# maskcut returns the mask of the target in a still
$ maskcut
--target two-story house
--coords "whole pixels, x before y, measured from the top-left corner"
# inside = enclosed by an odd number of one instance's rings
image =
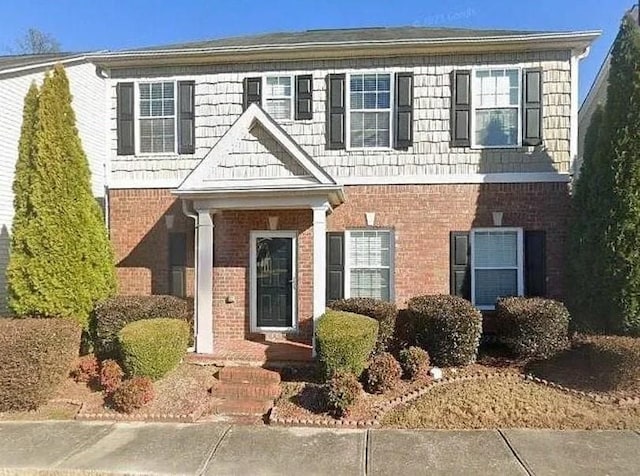
[[[427,293],[454,293],[468,298],[481,309],[492,309],[498,297],[509,295],[563,296],[563,270],[568,219],[570,174],[577,150],[578,66],[598,32],[533,32],[414,28],[370,28],[267,35],[89,55],[107,85],[104,108],[95,114],[108,114],[106,211],[116,256],[121,294],[169,293],[196,297],[196,352],[209,353],[230,342],[280,336],[312,344],[314,321],[324,312],[327,301],[344,297],[368,296],[392,300],[401,306],[412,296]]]

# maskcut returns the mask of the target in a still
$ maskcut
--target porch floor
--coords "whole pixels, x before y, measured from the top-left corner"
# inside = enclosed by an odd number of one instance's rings
[[[243,365],[273,367],[294,366],[302,366],[310,364],[313,360],[311,346],[304,343],[282,340],[222,340],[214,341],[214,354],[189,354],[188,361],[198,363],[217,365]]]

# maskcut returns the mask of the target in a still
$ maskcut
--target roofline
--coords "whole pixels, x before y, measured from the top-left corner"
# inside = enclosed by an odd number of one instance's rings
[[[30,64],[11,68],[3,69],[2,70],[0,66],[0,75],[8,75],[40,68],[51,67],[57,64],[66,64],[75,62],[88,61],[90,54],[83,53],[81,54],[75,55],[56,60],[49,59],[45,61]]]
[[[483,48],[495,50],[500,49],[504,50],[536,47],[540,49],[547,47],[562,49],[583,49],[602,34],[600,30],[545,33],[535,33],[519,35],[500,35],[484,37],[457,37],[422,39],[356,40],[334,42],[310,42],[285,44],[279,43],[259,45],[209,47],[144,50],[131,50],[115,52],[103,52],[87,55],[91,59],[109,66],[126,66],[131,64],[152,63],[156,60],[166,63],[167,59],[173,59],[178,63],[204,63],[250,61],[279,59],[290,57],[301,59],[308,58],[310,53],[315,53],[314,57],[323,56],[332,58],[339,57],[353,57],[365,52],[369,56],[381,56],[435,52],[471,51]]]

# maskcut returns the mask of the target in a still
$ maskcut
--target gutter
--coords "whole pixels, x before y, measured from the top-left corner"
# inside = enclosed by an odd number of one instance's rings
[[[13,74],[15,73],[19,73],[33,69],[37,69],[51,67],[55,66],[57,64],[66,64],[85,61],[89,61],[91,58],[91,54],[86,54],[82,54],[68,57],[56,60],[49,60],[39,63],[34,63],[27,65],[14,67],[8,69],[0,70],[0,76]],[[95,54],[105,54],[106,52],[101,51]]]

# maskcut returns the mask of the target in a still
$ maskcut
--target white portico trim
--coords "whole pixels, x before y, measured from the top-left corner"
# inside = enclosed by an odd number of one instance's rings
[[[196,353],[209,354],[215,350],[213,292],[216,284],[213,280],[213,255],[215,214],[229,210],[265,210],[265,220],[275,210],[308,210],[312,213],[313,249],[313,324],[324,313],[326,302],[326,215],[336,206],[344,201],[342,186],[338,184],[281,128],[256,104],[250,106],[173,193],[182,198],[186,209],[195,210],[196,232],[195,248],[196,264],[195,307]],[[257,173],[249,164],[257,160],[255,168],[266,167],[274,173]],[[254,294],[255,285],[253,277],[245,284]],[[278,148],[277,155],[265,154],[264,150],[273,150],[274,142]],[[244,318],[254,319],[255,310]],[[256,127],[262,128],[256,134],[251,133]],[[254,234],[245,238],[251,240]]]

